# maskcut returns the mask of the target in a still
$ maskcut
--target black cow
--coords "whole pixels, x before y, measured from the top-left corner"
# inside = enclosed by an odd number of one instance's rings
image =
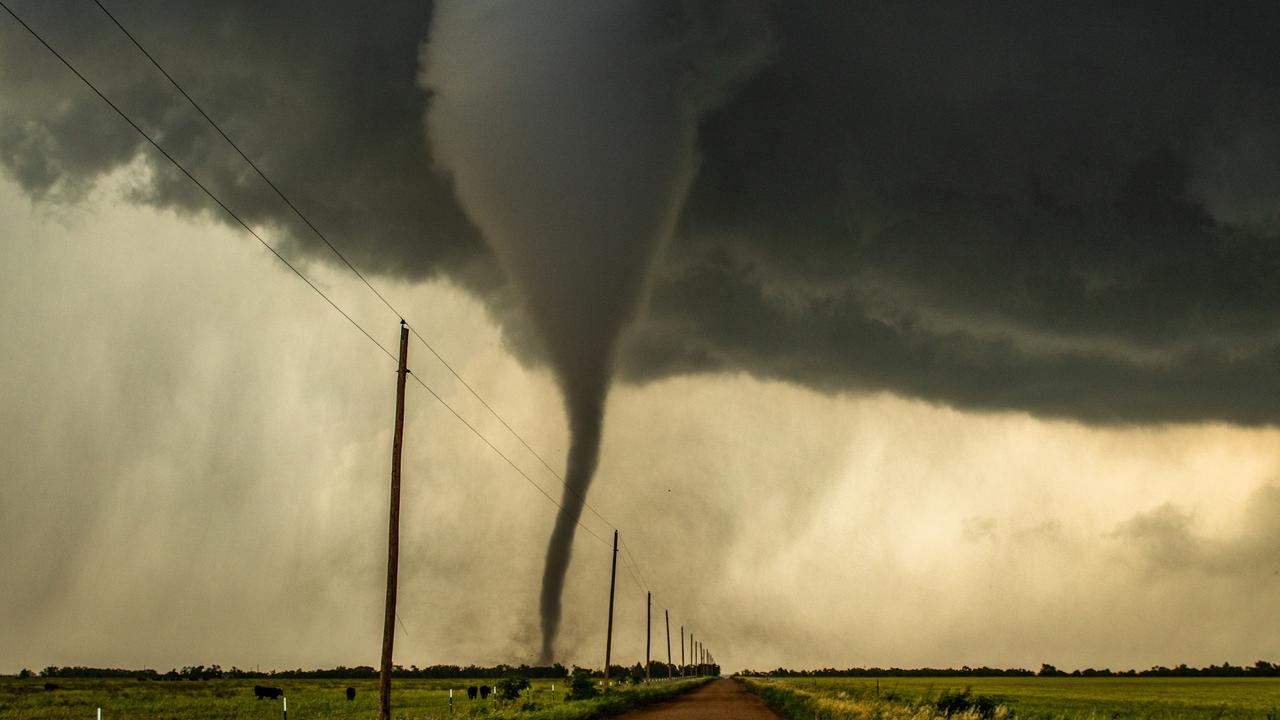
[[[356,693],[355,688],[349,687],[345,690],[348,701],[353,701]]]
[[[43,684],[46,691],[51,691],[58,690],[60,686],[56,684],[47,682]]]
[[[478,690],[477,686],[469,686],[467,689],[467,695],[470,700],[476,699]]]
[[[283,695],[283,690],[279,688],[260,686],[254,685],[254,694],[258,700],[265,698],[270,699],[275,699]]]
[[[491,688],[487,685],[481,685],[479,689],[480,691],[481,699],[487,699],[487,698],[491,692]]]

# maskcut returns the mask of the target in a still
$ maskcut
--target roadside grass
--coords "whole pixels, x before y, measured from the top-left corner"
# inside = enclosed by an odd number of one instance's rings
[[[935,678],[879,678],[856,678],[827,678],[747,679],[747,685],[787,718],[842,720],[846,718],[990,718],[1007,717],[1022,720],[1178,720],[1194,718],[1280,720],[1280,678],[1021,678],[939,677]]]
[[[910,698],[890,693],[877,694],[839,689],[810,689],[791,686],[783,680],[765,680],[752,678],[743,680],[748,689],[761,697],[768,706],[788,720],[933,720],[941,718],[956,720],[1004,720],[1010,717],[1009,709],[993,698],[977,697],[966,691],[940,693],[937,697]]]
[[[252,692],[255,684],[282,688],[288,700],[288,720],[365,720],[377,716],[377,679],[346,680],[340,679],[279,679],[140,682],[132,679],[54,678],[59,690],[45,691],[45,678],[22,679],[0,678],[0,720],[95,720],[98,706],[107,720],[282,720],[281,700],[257,700]],[[580,720],[611,715],[670,698],[699,685],[706,680],[667,681],[619,688],[605,696],[584,700],[566,700],[567,680],[532,679],[532,687],[516,701],[468,700],[465,689],[470,685],[495,684],[493,679],[454,680],[397,679],[393,688],[393,717],[397,720],[443,720],[447,718],[491,718],[495,720]],[[356,688],[356,700],[348,701],[344,695],[346,687]],[[450,714],[448,690],[454,689],[453,710]]]

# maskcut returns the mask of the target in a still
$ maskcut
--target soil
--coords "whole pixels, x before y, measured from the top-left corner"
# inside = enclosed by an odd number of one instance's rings
[[[618,716],[617,720],[779,720],[779,716],[772,711],[756,696],[747,691],[741,684],[729,679],[718,679],[702,687],[682,695],[671,701]]]

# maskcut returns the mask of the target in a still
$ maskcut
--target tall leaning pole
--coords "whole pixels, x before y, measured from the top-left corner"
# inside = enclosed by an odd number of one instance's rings
[[[646,592],[646,644],[645,667],[645,682],[651,681],[650,673],[651,657],[651,592]]]
[[[396,409],[392,454],[388,548],[387,580],[380,673],[379,678],[379,720],[390,720],[390,700],[398,574],[398,548],[401,477],[401,461],[403,441],[404,404],[407,370],[408,326],[401,319],[396,399]]]
[[[609,688],[609,675],[610,671],[613,617],[617,559],[618,549],[618,532],[615,528],[614,534],[609,601],[605,663],[604,674],[604,683],[605,693]]]
[[[682,677],[686,674],[685,666],[686,662],[685,659],[684,626],[681,624],[680,629],[681,663],[680,668],[680,673]]]
[[[664,609],[664,617],[666,632],[667,660],[667,671],[668,679],[670,680],[672,676],[672,668],[671,663],[672,659],[671,654],[671,640],[669,624],[669,613],[667,609]]]

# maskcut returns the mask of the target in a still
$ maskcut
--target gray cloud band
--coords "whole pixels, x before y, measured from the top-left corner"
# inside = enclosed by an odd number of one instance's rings
[[[1271,40],[1280,23],[1274,3],[1160,3],[1117,10],[1103,4],[989,3],[975,9],[906,2],[882,9],[792,1],[770,7],[771,60],[700,118],[689,189],[666,248],[653,262],[648,305],[616,343],[621,375],[636,382],[686,372],[742,371],[832,391],[886,389],[957,406],[1017,410],[1096,422],[1225,421],[1273,424],[1280,354],[1280,129],[1280,99],[1271,87],[1280,52]],[[419,1],[362,6],[234,2],[210,6],[143,1],[118,10],[139,36],[262,166],[361,267],[410,279],[448,275],[487,299],[525,356],[563,367],[565,361],[527,329],[548,336],[546,311],[517,309],[494,254],[486,247],[422,129],[433,97],[419,86],[432,9]],[[10,23],[0,25],[0,161],[33,197],[73,199],[96,178],[144,155],[140,142]],[[17,6],[198,174],[249,219],[287,231],[293,251],[322,251],[92,8],[57,0]],[[193,212],[206,207],[178,173],[153,162],[150,181],[136,188],[136,201]],[[506,118],[505,133],[535,132],[539,97],[529,96],[525,120]],[[673,19],[701,4],[670,3]],[[712,63],[687,76],[695,80],[718,72]],[[632,107],[628,120],[643,124],[646,108]],[[670,43],[670,32],[643,36]]]

